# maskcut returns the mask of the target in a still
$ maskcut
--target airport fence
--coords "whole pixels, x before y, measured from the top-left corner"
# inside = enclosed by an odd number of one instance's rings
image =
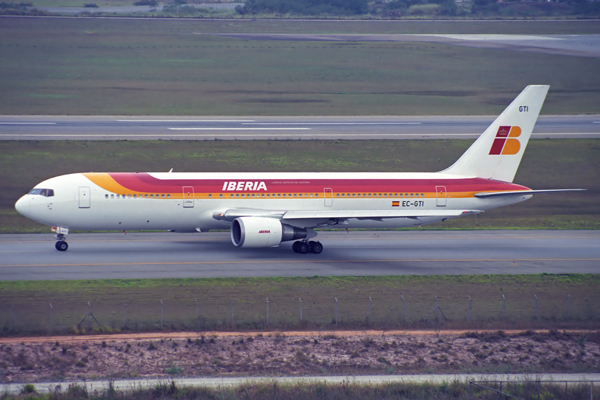
[[[80,334],[96,332],[110,333],[128,331],[188,330],[201,332],[219,330],[243,331],[248,330],[327,329],[529,329],[564,329],[569,328],[596,329],[600,320],[600,291],[596,293],[573,294],[551,297],[528,293],[513,297],[501,295],[474,298],[467,294],[436,296],[399,295],[391,297],[388,293],[375,293],[371,296],[318,297],[304,298],[291,295],[259,298],[241,295],[233,298],[215,296],[177,297],[167,299],[146,298],[143,294],[124,298],[117,295],[84,301],[78,296],[67,294],[63,297],[55,299],[24,298],[18,299],[0,298],[0,321],[3,335],[24,334]]]

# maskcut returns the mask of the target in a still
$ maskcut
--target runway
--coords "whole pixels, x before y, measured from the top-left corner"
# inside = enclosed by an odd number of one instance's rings
[[[175,278],[301,276],[442,275],[477,274],[600,273],[600,231],[495,231],[352,231],[320,232],[318,238],[326,248],[321,255],[310,254],[302,255],[291,252],[291,242],[283,243],[279,248],[249,249],[234,248],[227,232],[185,234],[171,233],[106,233],[69,235],[69,250],[63,253],[55,250],[51,234],[14,234],[0,235],[0,281],[29,280]]]
[[[377,116],[350,117],[346,116],[328,117],[164,117],[82,116],[0,116],[0,140],[330,140],[433,139],[476,139],[496,117],[494,116]],[[539,116],[532,139],[577,138],[600,138],[600,115],[571,115],[567,116]]]

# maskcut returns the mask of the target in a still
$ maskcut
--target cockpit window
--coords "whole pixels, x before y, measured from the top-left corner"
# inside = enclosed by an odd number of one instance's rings
[[[52,189],[38,188],[34,188],[28,193],[31,195],[40,195],[46,197],[53,197],[54,195],[54,190]]]

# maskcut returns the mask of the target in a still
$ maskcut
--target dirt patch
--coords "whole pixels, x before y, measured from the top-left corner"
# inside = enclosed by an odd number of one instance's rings
[[[291,333],[262,333],[246,334],[236,333],[204,336],[192,334],[186,338],[166,337],[150,339],[146,336],[133,335],[126,339],[86,337],[74,342],[68,338],[32,342],[3,339],[0,345],[0,368],[3,382],[29,382],[113,378],[134,378],[184,376],[225,376],[355,374],[404,374],[430,372],[471,372],[482,371],[507,373],[518,372],[600,372],[600,335],[596,333],[562,332],[521,332],[509,333],[502,331],[474,333],[407,334],[407,332],[380,333],[370,332]]]

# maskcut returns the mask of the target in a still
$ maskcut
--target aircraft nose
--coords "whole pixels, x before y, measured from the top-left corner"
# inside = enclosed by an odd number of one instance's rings
[[[15,203],[15,207],[16,211],[20,213],[21,215],[26,216],[29,214],[30,204],[29,200],[24,196],[23,196]]]

